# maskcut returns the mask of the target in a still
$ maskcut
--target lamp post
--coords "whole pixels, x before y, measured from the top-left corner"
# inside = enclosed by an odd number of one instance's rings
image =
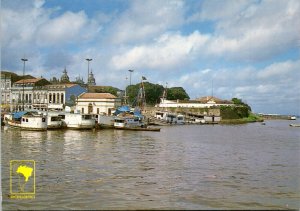
[[[128,70],[130,73],[130,86],[131,84],[131,73],[135,71],[133,70]]]
[[[85,59],[88,61],[88,70],[87,83],[88,84],[89,80],[88,82],[89,76],[89,62],[93,60],[89,58]]]
[[[23,61],[23,88],[22,93],[23,91],[22,98],[22,108],[24,112],[24,82],[25,78],[24,80],[25,70],[25,62],[29,60],[25,58],[20,59]]]

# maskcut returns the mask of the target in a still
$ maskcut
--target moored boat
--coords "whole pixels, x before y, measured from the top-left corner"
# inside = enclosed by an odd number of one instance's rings
[[[114,122],[114,127],[117,128],[141,128],[146,127],[146,126],[142,120],[138,117],[130,114],[123,114],[123,115],[115,117]]]
[[[57,115],[61,117],[63,126],[70,129],[91,129],[95,127],[95,120],[92,116],[91,114],[70,113],[69,113],[60,113],[62,114]]]
[[[47,117],[43,115],[33,111],[24,111],[20,112],[16,112],[11,114],[8,114],[4,115],[4,121],[6,125],[10,127],[19,128],[25,130],[47,130],[47,124],[46,119]]]
[[[57,114],[52,113],[48,113],[47,118],[47,129],[58,129],[62,128],[62,121],[61,116],[60,116]]]

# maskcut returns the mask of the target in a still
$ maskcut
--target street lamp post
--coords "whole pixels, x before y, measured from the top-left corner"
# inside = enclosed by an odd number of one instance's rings
[[[89,62],[93,60],[89,58],[85,59],[88,61],[88,70],[87,83],[88,85],[89,73]]]
[[[24,80],[25,70],[25,62],[29,60],[25,58],[20,59],[23,61],[23,83],[22,98],[22,108],[24,112],[24,82],[25,78]]]
[[[133,70],[128,70],[130,73],[130,86],[131,84],[131,73],[135,71]]]

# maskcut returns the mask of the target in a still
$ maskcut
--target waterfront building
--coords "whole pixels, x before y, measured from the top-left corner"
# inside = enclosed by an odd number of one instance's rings
[[[24,105],[24,109],[39,109],[43,110],[47,108],[47,91],[45,87],[45,85],[50,84],[46,79],[42,78],[33,78],[31,79],[23,79],[16,82],[15,82],[11,88],[11,109],[15,111],[22,110],[23,108],[23,103]],[[24,97],[23,99],[23,95],[24,93]],[[24,103],[23,101],[24,98]]]
[[[48,92],[48,109],[57,110],[62,110],[67,106],[75,106],[75,103],[78,96],[87,91],[87,89],[77,84],[65,83],[67,84],[55,84],[47,85],[46,88]]]
[[[222,100],[218,98],[210,96],[208,96],[204,97],[198,98],[194,100],[179,100],[173,101],[175,100],[166,100],[165,98],[161,98],[161,102],[155,107],[164,108],[209,108],[219,106],[232,106],[234,105],[233,102],[226,100]]]
[[[1,108],[4,109],[9,109],[9,105],[11,101],[11,93],[10,95],[11,89],[11,85],[12,81],[11,80],[11,76],[6,74],[1,74]]]
[[[79,96],[76,103],[76,110],[78,110],[83,114],[97,114],[104,113],[108,115],[111,115],[112,111],[116,109],[117,107],[121,106],[121,99],[109,93],[84,93]]]

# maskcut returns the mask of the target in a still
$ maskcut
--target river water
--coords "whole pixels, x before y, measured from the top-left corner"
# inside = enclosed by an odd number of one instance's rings
[[[85,131],[68,130],[58,131],[32,132],[6,128],[2,128],[2,179],[3,209],[154,209],[300,209],[300,128],[288,126],[296,121],[277,121],[267,121],[265,126],[258,123],[239,125],[198,125],[168,126],[162,127],[161,132],[107,130]],[[9,190],[9,160],[36,160],[36,190],[35,199],[12,199],[8,198]]]

